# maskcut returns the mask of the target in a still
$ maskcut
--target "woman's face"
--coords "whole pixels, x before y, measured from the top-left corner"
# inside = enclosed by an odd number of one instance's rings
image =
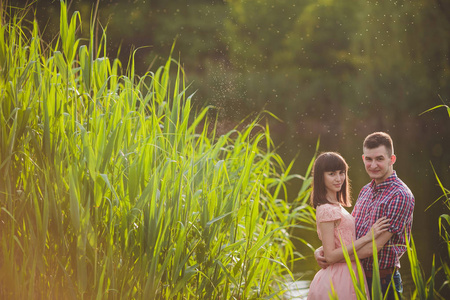
[[[324,181],[327,192],[327,193],[334,194],[334,196],[337,192],[341,191],[341,189],[346,177],[346,173],[345,170],[339,170],[335,171],[329,171],[324,173]]]

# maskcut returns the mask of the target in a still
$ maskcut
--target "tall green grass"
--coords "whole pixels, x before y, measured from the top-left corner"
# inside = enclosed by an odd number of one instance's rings
[[[292,164],[286,166],[274,150],[269,127],[259,125],[261,116],[242,128],[217,136],[214,120],[208,120],[210,108],[194,109],[181,66],[171,59],[155,71],[138,77],[135,73],[133,55],[124,74],[121,61],[107,57],[107,37],[104,32],[98,45],[94,44],[93,23],[87,42],[76,37],[81,25],[79,12],[68,17],[66,3],[61,2],[60,36],[50,45],[41,40],[37,22],[26,23],[22,12],[3,8],[0,35],[0,171],[0,297],[19,299],[253,299],[282,297],[285,276],[292,277],[291,268],[296,253],[288,232],[302,220],[310,220],[311,209],[307,204],[309,181],[305,180],[299,194],[293,202],[287,203],[286,182],[301,176],[289,174]]]
[[[450,255],[450,214],[450,190],[446,187],[444,185],[432,165],[431,166],[436,178],[437,183],[443,194],[427,208],[427,209],[441,200],[446,210],[447,211],[438,218],[439,234],[444,244],[445,242],[446,252],[440,261],[440,266],[436,267],[435,256],[433,256],[432,269],[430,273],[430,277],[426,279],[420,266],[416,258],[416,252],[414,244],[413,242],[411,246],[408,245],[408,253],[413,254],[409,256],[411,262],[411,257],[413,258],[411,263],[412,269],[412,273],[416,288],[414,292],[414,297],[421,299],[445,299],[446,294],[448,294],[450,290],[450,267],[449,263]],[[450,118],[450,108],[441,97],[439,97],[443,104],[435,106],[421,113],[420,115],[442,108],[445,108]],[[436,290],[436,274],[442,270],[444,282]]]

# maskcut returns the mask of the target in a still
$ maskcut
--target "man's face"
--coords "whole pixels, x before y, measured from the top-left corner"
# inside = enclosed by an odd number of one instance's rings
[[[382,145],[373,149],[363,148],[363,159],[365,166],[366,171],[370,177],[370,178],[375,180],[376,184],[378,184],[382,182],[393,173],[393,165],[395,162],[395,155],[389,155],[385,146]]]

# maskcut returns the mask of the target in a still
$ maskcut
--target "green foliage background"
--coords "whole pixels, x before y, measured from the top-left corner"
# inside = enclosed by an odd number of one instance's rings
[[[308,111],[312,105],[318,112],[344,107],[341,112],[348,115],[347,108],[368,116],[370,105],[392,116],[405,117],[417,105],[426,110],[425,98],[431,96],[438,102],[437,94],[448,100],[450,13],[450,5],[442,1],[336,1],[332,0],[278,1],[251,0],[229,1],[199,0],[191,1],[100,1],[98,8],[100,24],[108,29],[108,51],[111,56],[115,56],[120,45],[122,61],[127,60],[131,48],[150,46],[138,51],[136,56],[140,62],[136,72],[143,74],[156,56],[163,61],[176,38],[175,53],[179,53],[185,68],[199,90],[199,101],[211,102],[232,114],[226,116],[241,120],[240,114],[246,114],[265,105],[284,120],[299,120],[296,114]],[[52,37],[58,30],[58,5],[53,1],[36,0],[37,18],[46,22],[45,33]],[[70,9],[80,11],[86,29],[91,11],[97,8],[92,1],[70,0]],[[241,106],[238,111],[229,107],[230,101],[237,103]],[[221,83],[230,89],[225,92],[214,86]],[[84,37],[89,31],[83,30]]]

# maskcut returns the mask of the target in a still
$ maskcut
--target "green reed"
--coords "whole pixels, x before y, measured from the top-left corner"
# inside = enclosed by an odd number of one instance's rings
[[[355,293],[358,300],[361,299],[367,299],[366,291],[365,287],[364,274],[361,264],[357,257],[356,250],[352,244],[353,248],[352,252],[355,256],[355,260],[357,269],[357,275],[354,271],[352,265],[351,259],[345,244],[343,243],[342,239],[340,239],[341,245],[345,250],[343,251],[344,259],[347,265],[353,285],[355,289]],[[376,252],[373,253],[375,253],[374,257],[376,256]]]
[[[0,32],[0,144],[0,231],[0,296],[24,299],[251,299],[282,296],[284,278],[293,276],[290,271],[295,255],[289,232],[301,221],[309,222],[311,210],[307,203],[309,181],[305,181],[297,198],[291,203],[287,202],[286,182],[301,176],[288,174],[292,165],[285,166],[281,158],[275,153],[268,126],[260,126],[262,115],[242,128],[217,136],[215,124],[208,119],[210,107],[195,110],[185,82],[183,69],[171,58],[155,71],[138,77],[134,71],[134,54],[130,58],[129,68],[123,75],[121,61],[106,57],[106,32],[98,45],[94,45],[93,23],[87,42],[76,37],[81,23],[79,12],[68,17],[66,4],[61,1],[60,35],[50,46],[41,39],[37,22],[26,24],[21,12],[1,10],[2,24]]]
[[[404,295],[413,299],[444,299],[435,289],[435,279],[437,271],[434,256],[433,258],[431,274],[428,280],[425,279],[425,276],[418,259],[413,237],[411,234],[411,240],[406,239],[406,251],[411,270],[411,274],[414,284],[414,289],[409,296],[408,291],[404,290]],[[372,242],[373,252],[373,261],[372,284],[371,296],[366,295],[363,283],[363,271],[355,249],[353,248],[353,252],[357,266],[357,273],[353,270],[350,257],[346,250],[344,253],[344,257],[348,267],[356,293],[357,299],[365,299],[382,300],[387,298],[387,294],[383,294],[381,290],[377,249],[375,241]],[[391,287],[395,285],[392,277],[390,283]],[[393,295],[398,299],[397,293]],[[346,246],[341,243],[344,247]]]
[[[416,289],[414,292],[414,297],[421,299],[445,299],[444,295],[449,293],[450,269],[448,261],[450,257],[450,236],[449,232],[450,220],[450,216],[448,212],[450,211],[450,190],[446,187],[444,185],[436,172],[433,165],[431,165],[436,178],[436,181],[442,193],[440,197],[430,205],[427,209],[437,202],[441,200],[448,213],[441,214],[438,220],[439,234],[443,242],[446,246],[447,253],[441,259],[440,264],[436,269],[435,256],[433,256],[431,276],[426,281],[422,270],[418,262],[410,263],[414,269],[412,272],[413,278],[416,285]],[[421,113],[420,115],[442,108],[445,108],[450,118],[450,108],[440,96],[439,97],[443,104],[435,106]],[[435,283],[436,285],[436,274],[440,271],[442,271],[444,280],[443,284],[436,290]],[[410,259],[415,260],[416,254],[414,243],[412,242],[411,246],[408,245],[408,252]]]

